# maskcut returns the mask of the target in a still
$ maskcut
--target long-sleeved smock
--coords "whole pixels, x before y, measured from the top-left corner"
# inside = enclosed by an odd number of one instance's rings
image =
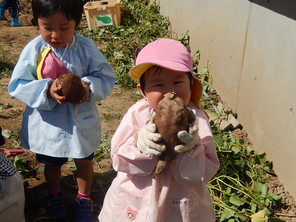
[[[202,110],[197,109],[190,103],[190,107],[195,109],[197,114],[196,119],[196,123],[199,128],[199,132],[200,140],[193,149],[183,153],[178,154],[176,158],[170,162],[163,172],[155,177],[153,172],[158,161],[158,157],[142,153],[137,147],[137,140],[139,130],[150,121],[153,111],[146,100],[140,100],[131,107],[125,115],[122,120],[112,139],[111,151],[113,166],[117,174],[105,196],[103,207],[98,218],[100,222],[126,222],[130,221],[143,222],[214,222],[215,218],[211,198],[207,187],[207,183],[215,174],[219,167],[219,162],[214,144],[211,130],[207,118]]]
[[[96,150],[100,140],[100,121],[98,112],[96,106],[96,101],[105,98],[115,85],[115,76],[111,67],[105,58],[97,48],[91,39],[75,34],[72,43],[65,48],[56,49],[47,44],[40,35],[27,44],[22,52],[13,72],[8,88],[8,92],[17,99],[26,104],[26,108],[23,117],[21,133],[21,145],[29,149],[33,152],[55,157],[60,157],[83,158],[88,156]],[[37,78],[37,64],[42,56],[42,52],[49,47],[56,57],[68,71],[77,75],[90,86],[90,96],[89,100],[78,105],[66,104],[59,104],[53,99],[48,96],[48,90],[53,81],[53,78],[45,78],[41,79]]]

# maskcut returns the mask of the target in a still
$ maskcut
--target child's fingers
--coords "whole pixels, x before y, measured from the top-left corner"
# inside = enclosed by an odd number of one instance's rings
[[[156,141],[155,143],[153,139],[156,139],[152,137],[153,138],[149,139],[148,138],[142,142],[146,143],[144,144],[147,146],[155,150],[160,151],[164,151],[165,149],[165,145],[157,143]]]
[[[183,131],[179,131],[177,135],[178,137],[181,141],[182,142],[186,144],[187,143],[192,139],[192,136],[185,130],[181,130]]]
[[[55,94],[55,98],[54,98],[58,104],[66,104],[67,102],[66,103],[66,98],[63,96],[61,96],[57,94]]]
[[[150,154],[158,156],[167,148],[164,146],[166,145],[157,143],[158,142],[161,140],[161,135],[155,132],[156,130],[156,125],[152,123],[150,123],[142,128],[139,132],[137,144],[138,148],[143,152],[147,154]]]
[[[193,126],[189,128],[189,132],[191,135],[195,135],[198,131],[199,130],[197,125],[193,125]]]
[[[50,97],[55,100],[58,104],[64,104],[66,103],[66,99],[65,96],[60,95],[61,86],[58,79],[55,79],[53,83],[51,85],[49,90],[50,94]]]
[[[55,79],[53,83],[52,84],[52,90],[56,92],[60,90],[61,89],[61,85],[58,79]]]
[[[181,144],[182,145],[178,145],[174,147],[175,152],[179,153],[183,152],[187,150],[187,147],[186,146]]]
[[[150,132],[151,133],[155,133],[156,131],[156,125],[153,123],[149,123],[151,124],[147,124],[145,127],[146,131]]]
[[[150,120],[150,123],[154,123],[155,118],[156,114],[154,111]]]

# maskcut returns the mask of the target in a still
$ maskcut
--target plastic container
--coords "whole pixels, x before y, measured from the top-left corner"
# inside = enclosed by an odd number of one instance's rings
[[[120,0],[102,0],[98,1],[93,1],[87,2],[84,6],[84,11],[86,15],[88,27],[90,31],[98,28],[102,26],[113,25],[117,27],[120,25],[121,13],[121,8],[120,10],[121,5]]]

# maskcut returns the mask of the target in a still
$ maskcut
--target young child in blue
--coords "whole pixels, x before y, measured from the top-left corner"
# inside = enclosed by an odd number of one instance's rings
[[[92,221],[91,214],[91,200],[90,196],[93,177],[93,169],[92,160],[93,154],[100,142],[100,121],[96,105],[96,101],[104,99],[115,85],[115,78],[113,70],[105,58],[90,39],[75,34],[75,29],[80,22],[83,10],[83,0],[32,0],[33,22],[37,22],[40,34],[27,45],[22,52],[13,72],[8,88],[10,94],[27,105],[23,117],[21,136],[21,145],[36,153],[38,161],[45,163],[45,175],[48,187],[47,197],[48,201],[48,212],[52,218],[60,218],[67,215],[59,182],[61,171],[61,166],[66,163],[68,158],[73,158],[77,168],[76,178],[78,187],[77,202],[77,221]],[[60,86],[57,77],[66,73],[72,73],[77,75],[81,78],[86,94],[78,104],[67,103],[64,96],[59,95]]]
[[[19,27],[22,26],[19,22],[19,1],[17,0],[0,0],[0,20],[7,20],[7,18],[5,16],[5,11],[7,8],[9,12],[12,19],[11,22],[11,26],[15,27]]]

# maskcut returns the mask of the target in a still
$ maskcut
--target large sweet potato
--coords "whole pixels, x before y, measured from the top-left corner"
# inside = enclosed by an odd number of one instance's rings
[[[75,104],[79,103],[79,102],[86,93],[84,88],[83,87],[81,80],[77,75],[71,73],[67,73],[67,74],[60,75],[58,78],[59,84],[61,85],[61,89],[59,93],[59,94],[66,97],[66,102],[72,103]]]
[[[163,139],[163,142],[166,146],[166,151],[163,152],[160,157],[155,170],[155,174],[161,173],[168,163],[175,157],[176,153],[174,150],[174,147],[183,143],[177,138],[177,133],[182,130],[188,130],[189,126],[189,111],[186,105],[183,100],[174,93],[166,93],[164,97],[159,103],[156,109],[156,113],[155,117],[154,122],[157,128],[157,132],[160,133]]]

